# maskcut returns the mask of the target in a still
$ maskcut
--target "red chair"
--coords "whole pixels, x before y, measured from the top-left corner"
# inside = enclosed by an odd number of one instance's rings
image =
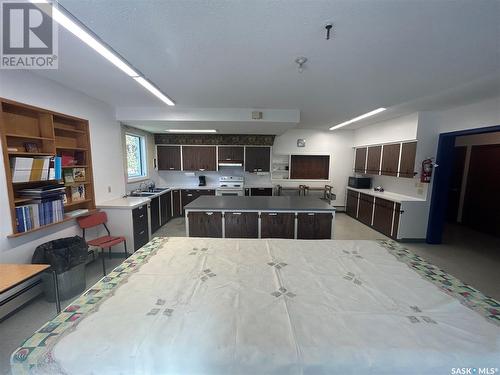
[[[106,275],[106,270],[104,253],[104,249],[107,248],[109,249],[109,256],[111,259],[111,247],[123,242],[124,246],[124,251],[127,258],[128,255],[126,241],[125,237],[121,236],[112,236],[106,224],[107,220],[107,216],[105,212],[98,212],[90,215],[77,218],[77,222],[83,231],[83,237],[85,240],[85,233],[86,229],[93,228],[98,226],[103,225],[108,235],[99,237],[86,242],[88,245],[100,248],[101,252],[103,269],[103,274]]]

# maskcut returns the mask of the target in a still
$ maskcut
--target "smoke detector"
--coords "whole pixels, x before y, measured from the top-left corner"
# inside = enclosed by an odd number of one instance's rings
[[[298,65],[298,69],[299,73],[302,73],[304,69],[304,64],[309,60],[305,57],[299,57],[295,59],[295,63]]]

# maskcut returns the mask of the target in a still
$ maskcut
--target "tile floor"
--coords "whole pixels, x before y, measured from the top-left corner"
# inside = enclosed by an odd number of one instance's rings
[[[451,225],[446,228],[443,245],[430,245],[423,243],[405,243],[406,247],[453,275],[475,287],[495,299],[500,300],[500,274],[498,270],[500,265],[500,238],[484,235],[464,227]],[[9,358],[11,353],[22,341],[54,315],[54,305],[44,301],[43,297],[38,297],[31,302],[14,315],[0,323],[0,374],[9,374]],[[336,215],[335,236],[338,240],[357,239],[374,240],[386,237],[381,234],[342,213]],[[156,232],[154,236],[185,236],[184,218],[178,218],[173,220]],[[87,285],[91,287],[101,276],[101,264],[98,260],[87,265]],[[108,268],[114,267],[122,261],[118,258],[107,260]],[[70,302],[64,300],[63,305]]]

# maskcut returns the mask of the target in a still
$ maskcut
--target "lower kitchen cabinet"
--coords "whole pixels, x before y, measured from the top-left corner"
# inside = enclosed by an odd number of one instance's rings
[[[261,213],[261,238],[280,238],[293,239],[295,231],[295,213]]]
[[[346,197],[347,195],[346,202],[346,213],[350,216],[356,218],[357,216],[357,211],[358,203],[359,193],[351,190],[347,190]]]
[[[171,192],[168,192],[161,195],[160,196],[160,218],[161,224],[162,226],[167,223],[170,219],[172,215],[172,204],[171,200],[172,196]]]
[[[181,191],[179,190],[173,190],[171,191],[172,197],[172,217],[177,217],[182,216],[181,197]]]
[[[150,203],[151,221],[151,232],[153,233],[157,231],[160,227],[160,197],[158,196],[153,198],[152,198]]]
[[[193,201],[199,197],[205,195],[215,195],[215,190],[207,189],[187,189],[181,191],[182,203],[182,214],[184,214],[184,206]]]
[[[360,193],[359,197],[358,208],[358,217],[357,215],[358,220],[367,225],[371,226],[372,221],[373,205],[373,196],[368,195],[366,194]]]
[[[222,212],[188,212],[189,234],[190,237],[205,237],[222,238]]]
[[[148,214],[147,205],[143,205],[132,210],[133,234],[133,246],[134,252],[146,244],[149,240],[148,218]]]
[[[297,220],[297,239],[331,239],[332,235],[332,223],[333,215],[330,213],[298,213]]]
[[[258,238],[258,212],[226,212],[224,216],[225,230],[225,238]]]
[[[253,196],[272,196],[273,190],[272,188],[251,188],[250,191],[250,195]]]
[[[390,201],[381,198],[375,197],[375,205],[373,217],[373,228],[389,237],[392,235],[392,229],[394,210],[394,202]]]

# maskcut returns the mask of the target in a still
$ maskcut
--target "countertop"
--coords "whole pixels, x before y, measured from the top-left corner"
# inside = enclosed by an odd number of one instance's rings
[[[133,209],[143,205],[149,203],[151,199],[150,197],[136,197],[128,196],[126,197],[118,198],[96,205],[97,208],[103,208],[124,209]]]
[[[332,212],[336,209],[318,198],[309,197],[287,196],[255,196],[251,197],[237,196],[202,196],[185,206],[185,210],[222,211],[305,211],[318,211]]]
[[[381,192],[375,191],[372,189],[358,189],[350,187],[347,187],[347,189],[358,192],[377,197],[393,201],[398,203],[407,202],[425,202],[426,200],[422,198],[413,197],[387,191]]]

